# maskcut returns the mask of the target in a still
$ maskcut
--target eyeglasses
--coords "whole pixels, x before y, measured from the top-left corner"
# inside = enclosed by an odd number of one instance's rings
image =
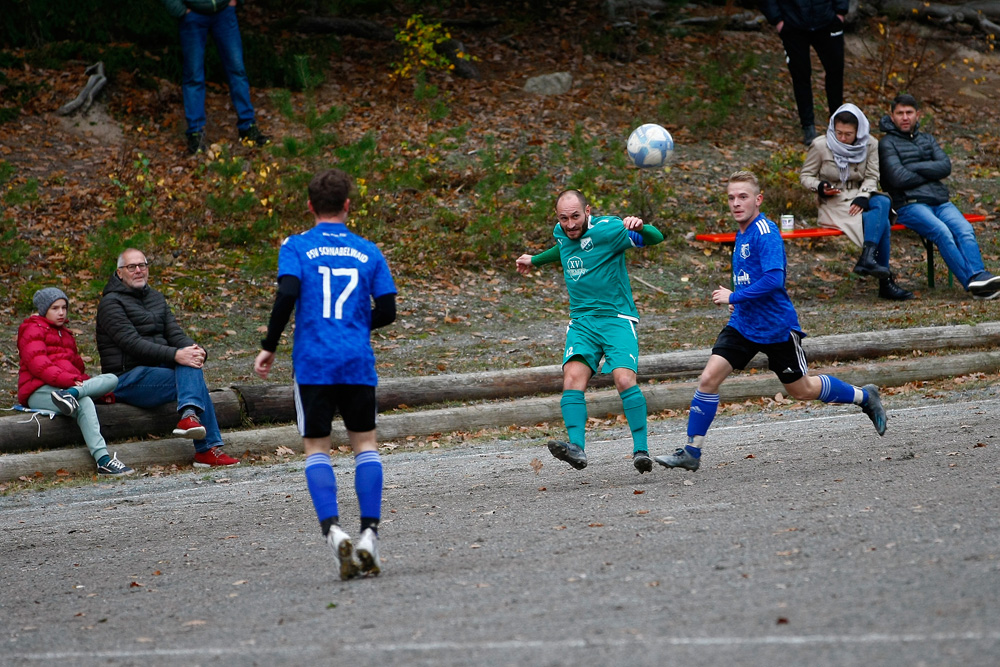
[[[147,269],[150,263],[146,262],[143,262],[141,263],[134,263],[120,266],[117,268],[123,268],[130,273],[134,273],[139,269]]]

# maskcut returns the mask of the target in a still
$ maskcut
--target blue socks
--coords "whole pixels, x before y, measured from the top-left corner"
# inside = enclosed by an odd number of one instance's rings
[[[585,430],[587,419],[587,408],[583,391],[576,390],[564,390],[560,402],[562,415],[568,434],[569,442],[578,445],[582,450],[585,446]]]
[[[319,521],[322,523],[326,520],[339,515],[337,500],[337,486],[329,455],[324,453],[316,453],[308,456],[306,460],[305,473],[307,484]]]
[[[698,436],[705,436],[718,410],[719,394],[710,394],[696,391],[691,402],[687,430],[688,439]]]
[[[359,503],[362,526],[362,530],[374,521],[376,527],[381,514],[381,505],[383,485],[383,468],[379,453],[375,451],[365,451],[355,455],[355,488]]]
[[[835,377],[826,375],[818,375],[822,383],[822,387],[818,399],[826,403],[854,404],[863,405],[867,400],[867,394],[863,389],[855,387]]]
[[[641,389],[636,385],[620,393],[624,412],[631,431],[634,445],[633,452],[648,451],[647,438],[647,404]]]

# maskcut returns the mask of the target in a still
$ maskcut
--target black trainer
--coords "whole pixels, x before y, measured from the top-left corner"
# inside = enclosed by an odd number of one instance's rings
[[[263,134],[256,123],[255,123],[244,129],[239,131],[239,138],[241,142],[250,143],[256,146],[263,146],[271,142],[271,138],[267,135]]]
[[[548,448],[551,454],[556,458],[566,462],[579,471],[587,466],[587,458],[584,450],[575,444],[561,441],[552,440],[547,443]]]
[[[863,390],[867,393],[868,399],[861,407],[863,411],[871,420],[879,435],[883,436],[887,427],[887,416],[880,399],[879,388],[873,384],[863,386]]]
[[[207,150],[208,146],[204,132],[195,132],[187,134],[187,149],[189,154],[193,155]]]
[[[647,451],[641,450],[633,453],[633,464],[636,470],[641,474],[652,471],[653,463]]]
[[[817,137],[815,126],[811,125],[803,127],[803,142],[806,146],[810,146],[815,138]]]

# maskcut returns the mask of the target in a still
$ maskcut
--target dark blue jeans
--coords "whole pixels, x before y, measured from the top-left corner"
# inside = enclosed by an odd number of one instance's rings
[[[889,213],[891,206],[891,201],[886,195],[874,194],[869,199],[869,210],[862,213],[862,217],[864,233],[864,241],[874,243],[876,247],[875,261],[879,266],[888,267],[889,263],[891,231],[890,233]]]
[[[235,7],[228,6],[223,10],[210,16],[190,11],[179,20],[183,65],[182,90],[188,134],[203,131],[206,122],[205,111],[205,53],[208,34],[211,33],[227,76],[231,99],[238,118],[237,129],[244,130],[254,123],[255,114],[250,98],[250,88],[244,65],[242,43],[237,20]]]
[[[898,210],[897,221],[933,242],[953,274],[966,289],[972,277],[985,269],[973,227],[953,203],[947,202],[940,205],[934,206],[918,203],[907,204]]]
[[[223,444],[220,430],[202,370],[185,366],[173,368],[147,367],[142,366],[131,369],[118,377],[118,385],[114,392],[117,401],[142,408],[150,408],[176,401],[179,414],[185,407],[193,407],[199,414],[199,418],[206,431],[206,438],[202,440],[195,440],[194,445],[197,452],[203,452]]]

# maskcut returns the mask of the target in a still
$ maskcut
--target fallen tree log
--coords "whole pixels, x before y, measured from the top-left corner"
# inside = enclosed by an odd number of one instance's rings
[[[306,33],[343,35],[379,41],[393,41],[395,37],[395,31],[370,20],[312,16],[305,16],[299,20],[296,27],[298,31]]]
[[[558,395],[505,402],[384,415],[379,416],[378,433],[380,444],[391,451],[393,442],[411,436],[424,437],[516,425],[531,426],[562,421]],[[1000,352],[976,352],[961,355],[917,358],[823,369],[818,367],[817,372],[832,372],[845,381],[857,384],[874,383],[884,387],[982,372],[993,373],[1000,371]],[[94,464],[86,449],[77,447],[33,454],[10,454],[0,457],[0,482],[25,477],[53,475],[58,471],[75,472],[93,471]],[[279,446],[302,454],[302,443],[295,426],[281,426],[228,433],[225,437],[228,453],[235,456],[273,454]],[[131,442],[112,447],[131,466],[137,468],[154,465],[189,465],[193,456],[190,441],[172,438],[150,442]],[[774,396],[783,389],[773,374],[754,373],[731,378],[720,388],[721,403],[734,403]],[[691,380],[643,386],[650,413],[674,410],[682,412],[688,407],[697,383]],[[621,400],[614,389],[587,392],[588,411],[594,417],[621,414]],[[335,447],[349,444],[342,422],[336,420],[331,440]],[[892,429],[892,398],[883,397],[890,414],[890,433]],[[859,411],[859,429],[870,427]]]
[[[0,418],[0,453],[8,453],[84,444],[81,432],[75,421],[60,415],[52,418],[34,413],[17,412],[12,415]],[[166,404],[153,409],[144,409],[119,403],[107,405],[96,405],[102,433],[108,442],[152,436],[157,437],[170,434],[177,423],[178,417],[174,403]],[[235,428],[244,425],[243,413],[238,396],[232,390],[210,391],[220,428]]]
[[[561,365],[552,365],[532,368],[405,378],[391,378],[380,381],[378,397],[380,411],[455,401],[512,398],[562,391]],[[1000,322],[964,325],[843,334],[806,338],[802,344],[811,363],[824,363],[946,349],[959,349],[1000,344]],[[296,419],[291,386],[279,385],[239,385],[233,387],[243,399],[248,416],[253,423],[288,422]],[[640,357],[640,382],[691,377],[699,374],[710,356],[710,350],[703,349],[644,356]],[[613,380],[609,373],[593,377],[590,387],[596,388],[612,386]],[[766,359],[758,354],[748,368],[766,369]]]
[[[391,378],[381,381],[378,393],[379,411],[457,401],[493,400],[562,392],[561,366],[552,365],[535,368],[406,378]],[[812,365],[863,358],[872,358],[948,349],[994,346],[1000,345],[1000,322],[844,334],[806,338],[802,343]],[[289,423],[296,419],[292,387],[285,385],[235,385],[231,389],[211,392],[221,428],[235,428],[244,424]],[[73,420],[60,417],[32,422],[23,412],[0,418],[0,454],[83,444],[80,432]],[[110,442],[150,436],[158,437],[169,435],[178,418],[172,404],[149,411],[121,404],[97,406],[105,438]],[[708,349],[643,356],[640,361],[640,381],[644,383],[698,376],[710,354]],[[600,374],[591,381],[591,389],[612,386],[611,374]],[[750,363],[749,369],[766,369],[766,360],[760,355]],[[922,363],[929,363],[930,358],[924,357]]]

